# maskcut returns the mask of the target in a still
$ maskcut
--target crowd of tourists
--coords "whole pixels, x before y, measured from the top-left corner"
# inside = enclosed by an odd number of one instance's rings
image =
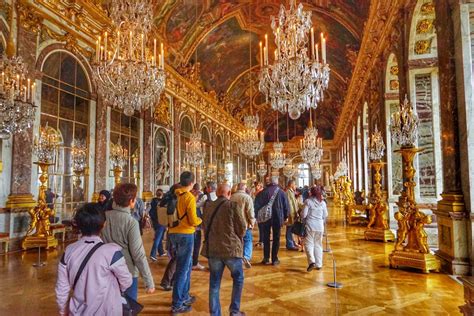
[[[98,202],[85,204],[77,210],[72,222],[81,235],[78,241],[69,245],[60,259],[56,289],[56,295],[60,315],[111,315],[136,314],[142,307],[137,301],[139,284],[138,279],[141,275],[148,295],[155,292],[155,282],[149,265],[162,257],[170,258],[159,285],[163,291],[172,291],[171,313],[178,314],[189,312],[197,298],[190,293],[192,271],[209,271],[209,314],[221,316],[220,287],[224,269],[228,269],[233,280],[233,285],[229,310],[230,315],[246,315],[240,309],[244,280],[244,269],[252,269],[252,256],[254,248],[263,246],[263,259],[260,264],[276,266],[280,264],[279,255],[281,230],[286,226],[285,239],[286,249],[290,251],[305,251],[308,259],[307,272],[322,268],[324,222],[328,215],[323,188],[319,186],[298,189],[294,180],[289,180],[285,189],[278,185],[278,178],[266,177],[264,186],[256,181],[250,190],[243,182],[231,187],[225,183],[208,182],[203,192],[191,172],[182,172],[179,183],[172,186],[168,192],[158,189],[147,210],[143,201],[137,197],[137,186],[129,183],[118,184],[111,193],[105,190],[100,192]],[[142,239],[143,230],[150,226],[154,229],[154,239],[148,257]],[[258,228],[259,241],[253,245],[253,230]]]

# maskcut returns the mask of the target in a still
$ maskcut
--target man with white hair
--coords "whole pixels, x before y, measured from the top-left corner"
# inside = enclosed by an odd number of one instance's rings
[[[209,294],[209,311],[211,315],[222,315],[220,303],[220,288],[223,272],[226,266],[230,270],[233,281],[231,303],[229,307],[230,316],[241,316],[246,314],[239,310],[244,281],[244,275],[242,267],[243,246],[242,239],[245,233],[246,227],[246,222],[242,213],[235,202],[229,200],[230,194],[230,188],[228,184],[220,184],[217,189],[218,200],[206,203],[203,215],[203,223],[205,234],[205,238],[202,255],[208,258],[210,271]]]
[[[270,181],[269,177],[266,179],[267,187],[256,197],[254,205],[255,213],[257,219],[265,218],[261,215],[267,210],[270,210],[271,216],[263,221],[259,220],[262,228],[264,248],[264,257],[261,263],[266,265],[270,264],[274,265],[279,265],[278,253],[280,245],[280,236],[282,227],[288,219],[289,211],[289,204],[288,199],[284,191],[278,186],[278,177],[272,177]],[[270,236],[272,234],[273,238],[271,250],[271,264],[270,261]]]
[[[253,201],[252,197],[246,192],[247,187],[245,183],[239,183],[237,186],[237,191],[231,196],[230,200],[236,202],[239,209],[242,213],[246,221],[247,225],[246,233],[243,238],[243,261],[246,268],[251,268],[251,264],[250,262],[252,255],[252,230],[255,224],[254,208]]]

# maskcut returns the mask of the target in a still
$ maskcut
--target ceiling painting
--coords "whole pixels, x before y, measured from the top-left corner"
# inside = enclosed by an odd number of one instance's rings
[[[188,0],[179,0],[179,4],[171,11],[170,17],[167,22],[166,27],[166,35],[169,43],[176,43],[182,41],[186,35],[192,27],[196,22],[202,11],[203,7],[202,1]]]
[[[247,31],[243,31],[239,23],[236,18],[231,18],[226,21],[217,27],[202,40],[197,48],[197,53],[191,59],[193,63],[197,60],[201,66],[201,79],[204,87],[208,92],[213,90],[220,94],[224,93],[233,81],[243,72],[249,69],[250,63],[249,55],[250,41],[252,42],[252,66],[258,63],[257,59],[259,38],[255,33],[251,33]]]

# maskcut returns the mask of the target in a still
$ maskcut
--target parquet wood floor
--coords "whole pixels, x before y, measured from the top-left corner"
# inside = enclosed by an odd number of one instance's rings
[[[459,315],[458,306],[463,305],[463,287],[451,277],[444,274],[424,274],[414,271],[388,269],[388,254],[392,251],[393,244],[363,241],[364,228],[343,225],[340,210],[332,209],[333,214],[328,223],[330,245],[337,263],[337,279],[345,286],[339,290],[328,288],[325,283],[331,282],[333,277],[331,254],[324,254],[324,268],[320,271],[306,272],[306,258],[304,253],[286,251],[283,237],[280,255],[281,265],[276,267],[256,264],[262,259],[262,249],[254,249],[253,268],[245,271],[245,283],[242,301],[242,310],[249,315],[425,315]],[[57,265],[62,249],[48,252],[42,259],[47,261],[47,266],[36,270],[32,265],[36,259],[37,252],[17,253],[0,257],[0,315],[57,315],[54,291]],[[191,315],[206,315],[208,310],[208,271],[192,271],[192,294],[198,298]],[[145,305],[144,315],[168,315],[170,309],[171,293],[158,289],[153,295],[146,295],[141,288],[138,299]],[[221,288],[221,300],[223,312],[227,310],[232,286],[230,275],[226,271]],[[151,264],[156,284],[161,278],[167,261],[165,257]],[[153,233],[147,232],[144,237],[147,253],[150,248]]]

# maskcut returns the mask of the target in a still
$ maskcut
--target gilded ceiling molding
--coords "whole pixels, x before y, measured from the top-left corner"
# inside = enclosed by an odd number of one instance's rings
[[[97,36],[110,27],[110,21],[105,10],[100,5],[100,1],[96,0],[59,0],[55,1],[45,0],[20,0],[19,7],[24,7],[25,12],[37,17],[42,20],[48,21],[62,30],[91,47],[94,47]],[[31,23],[26,19],[24,19],[25,23]],[[21,10],[19,10],[20,14],[21,17]]]
[[[190,107],[217,124],[235,135],[239,135],[244,128],[241,122],[240,122],[233,117],[220,106],[215,98],[208,93],[204,92],[198,87],[189,82],[171,67],[167,66],[167,81],[165,91],[177,99],[175,105],[177,100],[181,103],[180,108]]]
[[[400,17],[401,9],[405,4],[406,0],[393,0],[389,1],[383,0],[373,0],[370,7],[368,20],[365,26],[365,30],[360,49],[357,61],[340,116],[335,133],[334,142],[338,147],[344,140],[348,128],[350,128],[354,115],[362,102],[367,87],[374,75],[381,70],[376,68],[379,64],[378,56],[382,56],[388,45],[392,45],[391,40],[393,32],[393,28],[399,23]],[[371,98],[376,97],[372,95]]]

